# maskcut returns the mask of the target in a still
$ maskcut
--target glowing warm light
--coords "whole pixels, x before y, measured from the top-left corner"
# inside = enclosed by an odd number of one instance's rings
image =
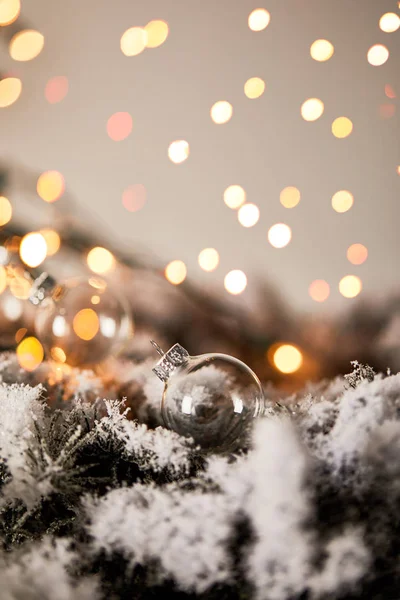
[[[368,250],[364,245],[359,243],[355,243],[350,246],[347,250],[347,258],[349,262],[355,265],[360,265],[365,262],[368,256]]]
[[[199,253],[198,260],[199,266],[205,271],[209,272],[214,271],[217,267],[219,263],[219,255],[216,249],[212,248],[205,248]]]
[[[400,174],[400,166],[399,164],[396,168],[396,171],[399,176]]]
[[[270,21],[270,13],[266,9],[262,8],[254,9],[250,14],[248,18],[248,25],[251,30],[257,32],[264,30],[268,25]]]
[[[357,296],[361,291],[362,287],[362,283],[359,277],[352,275],[347,275],[340,280],[339,285],[339,290],[342,295],[347,298],[353,298]]]
[[[52,256],[57,253],[59,249],[61,244],[61,240],[59,235],[56,231],[49,229],[43,229],[38,232],[44,237],[47,247],[47,256]]]
[[[189,145],[187,141],[183,140],[176,140],[171,143],[168,149],[168,156],[170,160],[174,163],[178,164],[184,162],[188,158],[189,154]]]
[[[354,202],[354,197],[349,191],[345,190],[340,190],[333,195],[332,200],[332,206],[335,211],[339,213],[343,213],[348,211],[352,206]]]
[[[226,101],[217,101],[212,107],[210,112],[212,120],[217,124],[223,124],[227,122],[231,119],[233,112],[233,108],[231,104]]]
[[[280,194],[280,201],[282,205],[286,208],[292,208],[298,205],[300,201],[301,197],[300,191],[296,187],[292,186],[288,186],[283,189]]]
[[[32,60],[40,54],[44,46],[44,36],[39,32],[35,30],[24,30],[15,34],[10,41],[9,50],[10,55],[14,60],[23,62]]]
[[[283,223],[279,223],[274,225],[269,229],[268,234],[268,239],[271,245],[276,248],[282,248],[288,245],[291,239],[292,235],[291,228],[287,225]]]
[[[47,253],[47,245],[44,237],[39,232],[33,232],[23,236],[19,249],[20,259],[29,267],[37,267],[45,260]]]
[[[22,84],[20,79],[13,77],[8,77],[1,80],[0,83],[0,108],[4,108],[12,105],[19,97],[21,93],[22,89]]]
[[[49,79],[45,87],[45,97],[47,101],[51,104],[55,104],[61,102],[66,96],[68,92],[69,87],[68,78],[64,76],[56,76]]]
[[[4,291],[7,285],[7,276],[5,268],[1,265],[0,266],[0,295]]]
[[[274,351],[273,357],[273,361],[276,368],[281,372],[286,374],[290,374],[295,372],[299,370],[303,362],[302,354],[298,348],[290,344],[283,344]]]
[[[37,192],[40,197],[45,201],[51,203],[57,201],[61,197],[65,190],[65,183],[64,178],[60,172],[56,171],[46,171],[39,176],[37,183]]]
[[[37,338],[33,337],[27,337],[21,341],[17,347],[16,352],[17,358],[20,366],[27,371],[33,371],[40,365],[43,360],[44,356],[44,352],[43,347]]]
[[[22,316],[23,312],[23,303],[12,295],[10,295],[3,300],[2,307],[5,317],[9,320],[14,322],[19,320]]]
[[[100,296],[96,295],[93,295],[91,298],[91,303],[94,305],[96,305],[100,303]]]
[[[232,270],[225,276],[224,281],[224,287],[230,294],[235,295],[241,294],[245,289],[247,285],[247,278],[244,272],[240,270]]]
[[[4,226],[6,224],[11,220],[12,214],[12,208],[11,204],[7,198],[3,196],[0,196],[0,226]]]
[[[320,118],[324,111],[324,103],[320,99],[316,98],[309,98],[302,104],[301,109],[301,114],[304,120],[311,122],[316,120]]]
[[[66,360],[66,355],[63,349],[59,347],[56,346],[51,348],[50,352],[52,359],[58,362],[64,363]]]
[[[141,53],[145,49],[147,42],[147,33],[143,28],[139,27],[133,27],[126,30],[121,37],[120,43],[120,47],[123,54],[128,57],[135,56]]]
[[[334,52],[334,47],[330,41],[323,39],[319,39],[314,41],[310,48],[310,53],[312,58],[317,61],[322,62],[329,60],[333,56]]]
[[[333,121],[332,126],[332,131],[333,135],[337,138],[344,138],[348,137],[351,133],[353,129],[353,123],[349,118],[345,117],[338,117]]]
[[[387,33],[391,33],[397,31],[400,26],[400,18],[397,14],[393,13],[386,13],[381,17],[379,22],[379,26],[381,30]]]
[[[15,21],[18,17],[20,13],[21,6],[20,5],[20,0],[0,0],[0,26],[5,26],[9,25]]]
[[[146,201],[146,189],[144,185],[140,184],[133,184],[124,190],[122,196],[122,203],[126,210],[130,212],[135,212],[141,209],[145,205]]]
[[[232,209],[236,209],[243,205],[246,200],[246,193],[244,189],[239,185],[234,184],[227,187],[224,193],[224,201],[227,206]]]
[[[25,278],[21,276],[10,278],[9,285],[10,290],[14,297],[18,299],[25,300],[29,298],[30,293],[32,286],[32,282]]]
[[[385,89],[385,94],[388,98],[392,99],[396,98],[396,94],[393,88],[390,84],[385,84],[384,91]]]
[[[388,60],[389,56],[389,51],[386,46],[380,44],[376,44],[369,49],[367,55],[368,62],[373,66],[380,66],[384,64]]]
[[[246,96],[250,99],[255,99],[260,97],[264,93],[265,89],[265,82],[261,78],[257,77],[249,78],[244,85],[244,92]]]
[[[15,340],[18,345],[27,333],[27,328],[19,328],[16,333],[15,336]]]
[[[93,247],[89,252],[87,256],[87,263],[89,267],[94,273],[99,274],[104,274],[110,271],[115,265],[115,259],[113,255],[110,251],[105,248],[101,247]]]
[[[147,35],[146,46],[148,48],[155,48],[163,44],[168,37],[169,29],[168,25],[165,21],[161,20],[153,20],[146,25],[144,29]]]
[[[260,216],[260,212],[258,206],[252,203],[247,203],[242,205],[238,212],[238,219],[240,224],[245,227],[251,227],[255,225],[258,221]]]
[[[309,289],[309,294],[312,299],[317,302],[324,302],[329,297],[330,293],[330,287],[328,283],[324,280],[315,280],[310,284]]]
[[[99,330],[99,319],[96,312],[90,308],[86,308],[81,310],[74,316],[73,321],[73,329],[77,336],[81,339],[86,341],[90,341],[95,337]]]
[[[128,137],[132,131],[133,123],[131,115],[127,112],[117,112],[110,117],[107,122],[107,132],[110,138],[114,141],[120,141]]]
[[[184,262],[180,260],[174,260],[167,265],[165,269],[165,276],[168,281],[174,285],[178,285],[182,283],[185,279],[187,274],[187,270],[186,266]]]

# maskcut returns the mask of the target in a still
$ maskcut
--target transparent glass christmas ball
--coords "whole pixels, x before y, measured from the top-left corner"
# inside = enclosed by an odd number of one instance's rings
[[[258,377],[245,363],[231,356],[222,354],[206,354],[192,357],[177,343],[159,361],[153,370],[164,383],[164,387],[161,405],[161,411],[165,426],[183,436],[193,438],[196,444],[205,452],[228,452],[233,451],[245,443],[254,418],[263,414],[265,401],[263,391]]]
[[[114,293],[103,279],[95,277],[78,277],[69,279],[61,284],[57,284],[50,290],[39,288],[40,295],[38,300],[38,289],[31,300],[38,305],[35,321],[35,328],[37,335],[49,357],[56,361],[66,363],[72,366],[88,366],[98,363],[120,351],[132,335],[133,327],[128,305],[119,293]]]

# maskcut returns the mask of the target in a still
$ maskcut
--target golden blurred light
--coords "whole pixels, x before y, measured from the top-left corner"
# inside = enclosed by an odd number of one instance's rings
[[[219,255],[216,249],[212,248],[205,248],[199,253],[198,260],[199,266],[205,271],[209,272],[214,271],[217,267],[219,263]]]
[[[388,33],[394,32],[398,30],[400,26],[400,17],[395,13],[390,12],[385,14],[380,18],[379,25],[380,29],[385,32]]]
[[[147,48],[155,48],[163,44],[168,37],[169,29],[168,25],[165,21],[161,20],[153,20],[146,25],[144,29],[146,34],[147,34],[146,45]]]
[[[128,137],[132,131],[133,123],[131,115],[127,112],[117,112],[110,117],[107,122],[107,132],[110,138],[114,141],[120,141]]]
[[[49,79],[45,87],[45,97],[47,101],[51,104],[55,104],[61,102],[66,96],[68,92],[69,87],[68,78],[64,76],[56,76]]]
[[[347,275],[340,280],[339,285],[339,290],[342,295],[347,298],[353,298],[357,296],[361,291],[362,287],[362,283],[359,277],[352,275]]]
[[[291,228],[287,225],[283,223],[279,223],[274,225],[269,229],[268,234],[268,239],[271,245],[276,248],[282,248],[288,245],[291,239],[292,235]]]
[[[15,21],[18,17],[20,13],[21,6],[20,5],[20,0],[0,0],[0,26],[5,26],[9,25]]]
[[[180,260],[173,260],[166,266],[165,271],[165,276],[168,281],[174,285],[178,285],[182,283],[185,279],[187,274],[187,270],[186,266],[184,262]]]
[[[20,243],[19,252],[21,260],[29,267],[37,267],[45,260],[47,253],[47,245],[44,236],[38,232],[33,232],[25,235]]]
[[[32,60],[38,56],[44,47],[44,36],[39,32],[35,30],[22,30],[15,34],[10,41],[9,50],[10,55],[14,60],[23,62]]]
[[[7,198],[3,196],[0,196],[0,226],[4,226],[6,224],[11,220],[12,214],[12,208],[11,204]]]
[[[99,274],[104,274],[110,271],[115,265],[115,259],[113,255],[110,251],[105,248],[101,247],[93,247],[89,252],[87,256],[87,262],[88,266],[94,273]]]
[[[81,339],[86,341],[90,341],[95,337],[99,330],[99,319],[96,312],[90,308],[85,308],[76,313],[73,319],[73,329],[77,336]]]
[[[264,30],[268,25],[270,21],[270,13],[266,9],[262,8],[254,9],[249,15],[248,20],[248,25],[251,30],[256,32]]]
[[[390,84],[385,84],[385,86],[384,91],[385,89],[385,94],[388,98],[392,99],[396,98],[396,94],[393,88]]]
[[[330,287],[328,283],[324,280],[315,280],[310,284],[309,289],[309,294],[312,299],[317,302],[323,302],[329,297],[330,293]]]
[[[320,99],[316,98],[309,98],[302,104],[301,109],[301,114],[304,120],[311,122],[316,120],[320,118],[324,111],[324,103]]]
[[[10,278],[9,285],[10,290],[14,297],[18,299],[25,300],[29,298],[31,287],[32,289],[32,282],[29,282],[29,280],[21,276]]]
[[[51,348],[50,352],[52,359],[58,362],[64,363],[66,360],[66,355],[63,349],[59,347],[55,346]]]
[[[210,114],[213,121],[217,124],[223,124],[227,122],[231,119],[233,112],[233,107],[229,102],[225,101],[217,101],[211,108]]]
[[[21,93],[22,89],[22,84],[20,79],[13,77],[8,77],[0,80],[0,108],[4,108],[9,106],[13,104],[19,97]]]
[[[93,295],[91,298],[91,303],[94,305],[96,305],[100,303],[100,296],[96,295]]]
[[[353,129],[353,123],[349,118],[345,117],[338,117],[333,121],[332,126],[332,132],[335,137],[340,138],[344,138],[348,137],[351,133]]]
[[[4,291],[7,285],[7,275],[4,266],[0,265],[0,295]]]
[[[260,97],[264,93],[265,89],[265,82],[261,78],[257,77],[253,77],[248,79],[244,85],[244,92],[246,96],[250,99],[255,99]]]
[[[37,338],[33,337],[27,337],[21,341],[17,347],[16,352],[18,361],[20,366],[27,371],[33,371],[40,365],[43,360],[44,356],[44,351],[42,346],[40,342]]]
[[[64,178],[60,172],[56,171],[46,171],[39,176],[37,183],[37,192],[40,197],[45,201],[51,203],[56,201],[61,197],[65,190],[65,183]]]
[[[359,243],[355,243],[350,246],[347,250],[347,258],[349,262],[355,265],[360,265],[365,262],[368,256],[368,250],[364,245]]]
[[[373,66],[380,66],[384,64],[388,60],[389,56],[389,52],[387,47],[381,44],[376,44],[369,49],[367,55],[368,62]]]
[[[145,205],[146,201],[146,187],[142,184],[133,184],[124,190],[122,196],[122,203],[126,210],[130,212],[135,212],[141,209]]]
[[[300,192],[297,187],[292,186],[288,186],[283,189],[280,194],[280,201],[282,205],[286,208],[292,208],[296,206],[300,201],[301,196]]]
[[[107,282],[103,279],[95,277],[90,277],[88,281],[89,285],[90,285],[97,290],[99,290],[99,293],[103,293],[106,290],[107,286]]]
[[[139,27],[133,27],[128,29],[122,34],[120,42],[120,46],[121,50],[124,55],[129,57],[137,55],[141,53],[145,49],[147,42],[147,33],[143,28]]]
[[[400,175],[400,165],[398,165],[396,169],[397,174]]]
[[[17,344],[19,344],[26,334],[28,330],[26,329],[28,328],[22,327],[24,328],[19,328],[15,334],[15,340]]]
[[[303,362],[303,359],[301,351],[293,345],[289,344],[281,344],[275,351],[273,355],[273,361],[276,368],[281,372],[286,374],[290,374],[295,372],[299,370]]]
[[[238,213],[238,217],[239,223],[243,226],[247,228],[254,226],[258,221],[260,216],[260,212],[258,206],[252,203],[246,203],[240,207]]]
[[[341,190],[337,192],[332,196],[332,206],[335,211],[339,213],[343,213],[348,211],[352,206],[354,202],[354,198],[352,194],[347,190]]]
[[[226,188],[224,192],[224,201],[227,206],[232,209],[236,209],[245,203],[246,199],[246,193],[244,189],[239,185],[234,184]]]
[[[312,58],[317,61],[322,62],[326,61],[330,59],[334,53],[334,47],[330,41],[323,39],[318,39],[312,43],[310,49],[310,53]]]
[[[235,295],[241,294],[245,289],[247,285],[247,278],[244,272],[240,270],[232,270],[225,276],[224,281],[224,287],[230,294]]]
[[[168,149],[168,156],[170,160],[174,163],[178,164],[184,162],[188,158],[189,154],[189,145],[187,141],[183,140],[176,140],[171,143]]]
[[[39,231],[44,238],[46,242],[47,248],[47,256],[52,256],[57,253],[59,249],[61,244],[61,240],[59,234],[55,231],[51,229],[43,229]]]

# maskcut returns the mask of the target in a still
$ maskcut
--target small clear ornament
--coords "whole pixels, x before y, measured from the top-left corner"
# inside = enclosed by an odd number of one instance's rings
[[[214,353],[192,356],[178,343],[165,353],[152,341],[161,356],[153,371],[164,384],[164,388],[161,403],[161,414],[166,427],[185,437],[191,437],[203,452],[215,452],[224,453],[233,451],[245,444],[253,420],[264,413],[265,400],[261,384],[256,374],[243,362],[229,355]]]

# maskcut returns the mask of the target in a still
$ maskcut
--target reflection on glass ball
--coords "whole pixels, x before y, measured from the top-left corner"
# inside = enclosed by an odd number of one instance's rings
[[[37,334],[49,357],[56,361],[74,366],[83,366],[95,364],[118,352],[131,337],[133,329],[128,307],[123,299],[118,295],[113,293],[105,281],[96,277],[88,278],[72,278],[54,288],[48,297],[43,300],[38,307],[35,322],[35,327]]]

